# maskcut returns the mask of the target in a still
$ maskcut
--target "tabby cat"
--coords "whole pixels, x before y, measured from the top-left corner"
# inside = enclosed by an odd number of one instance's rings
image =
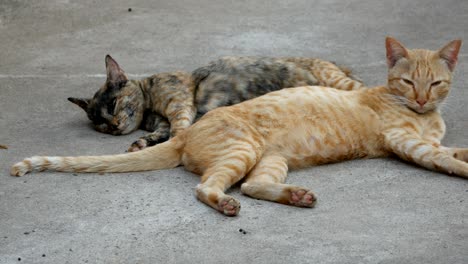
[[[347,69],[337,66],[333,63],[317,59],[303,58],[225,57],[210,63],[206,66],[197,69],[191,74],[182,72],[164,73],[157,74],[139,81],[135,80],[128,80],[124,72],[113,58],[107,55],[106,60],[107,78],[106,82],[91,99],[67,98],[72,102],[78,105],[86,111],[96,130],[116,135],[129,133],[140,127],[153,133],[144,136],[132,144],[128,151],[135,151],[167,140],[170,136],[174,136],[189,126],[197,119],[209,111],[218,107],[232,105],[264,94],[281,88],[308,85],[321,85],[346,90],[354,90],[363,87],[362,83],[354,78]]]
[[[76,98],[71,97],[67,99],[76,104],[86,111],[89,119],[93,122],[94,128],[98,131],[115,135],[128,134],[140,127],[153,133],[146,136],[145,140],[150,146],[167,140],[170,134],[174,135],[192,124],[195,114],[195,110],[193,96],[194,88],[190,73],[180,72],[162,73],[156,74],[142,80],[129,80],[124,72],[115,60],[108,54],[105,59],[107,75],[107,79],[104,85],[97,91],[92,99]]]
[[[182,164],[188,170],[201,175],[201,182],[196,189],[197,198],[226,215],[233,216],[239,214],[240,206],[238,200],[224,193],[228,188],[245,177],[241,192],[252,197],[302,207],[313,207],[317,199],[309,189],[285,183],[288,169],[298,168],[351,159],[384,157],[394,153],[403,159],[417,164],[425,168],[468,178],[468,148],[450,148],[439,145],[446,128],[437,108],[449,93],[452,76],[461,44],[460,40],[454,40],[438,51],[420,50],[408,50],[395,39],[387,37],[388,85],[348,92],[322,87],[303,87],[280,90],[233,106],[220,108],[209,112],[197,122],[168,141],[138,152],[107,156],[53,157],[34,156],[16,164],[11,168],[11,175],[21,176],[30,171],[51,169],[58,171],[81,172],[129,172],[173,168]]]

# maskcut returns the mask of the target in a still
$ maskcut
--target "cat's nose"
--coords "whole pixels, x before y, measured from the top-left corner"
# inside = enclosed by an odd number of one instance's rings
[[[416,101],[422,108],[427,102],[427,100],[425,99],[417,99]]]

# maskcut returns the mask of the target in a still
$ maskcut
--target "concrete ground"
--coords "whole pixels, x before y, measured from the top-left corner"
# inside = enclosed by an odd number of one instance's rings
[[[468,41],[468,1],[460,0],[375,1],[371,0],[276,1],[264,0],[212,1],[146,0],[136,1],[52,0],[1,0],[0,5],[0,142],[9,148],[0,152],[0,263],[405,263],[468,263],[468,181],[432,172],[392,159],[353,161],[290,172],[288,182],[312,188],[320,199],[315,209],[302,209],[251,199],[240,194],[238,186],[229,192],[242,202],[241,215],[231,218],[225,217],[196,200],[193,192],[199,178],[181,168],[162,171],[99,175],[95,174],[35,173],[19,178],[9,176],[9,166],[31,155],[87,155],[122,153],[143,131],[119,137],[98,133],[92,129],[83,111],[65,99],[70,96],[91,96],[104,81],[104,56],[110,53],[131,76],[139,78],[153,73],[178,69],[191,70],[223,55],[308,56],[332,60],[351,67],[369,85],[384,84],[386,79],[384,37],[391,34],[409,47],[437,49],[450,40],[460,38]],[[448,131],[444,143],[449,146],[468,146],[468,92],[464,79],[468,74],[468,42],[461,52],[451,95],[443,109]]]

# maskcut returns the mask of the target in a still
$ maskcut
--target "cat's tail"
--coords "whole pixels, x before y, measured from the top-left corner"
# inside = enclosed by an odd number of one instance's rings
[[[108,172],[125,172],[144,171],[173,168],[181,164],[181,157],[183,149],[183,143],[178,136],[169,141],[135,152],[115,155],[93,156],[60,157],[46,156],[35,156],[24,160],[12,166],[10,173],[13,176],[22,176],[28,172],[50,170],[65,172],[97,172],[101,173]]]
[[[317,59],[314,64],[312,70],[314,74],[317,78],[322,86],[332,87],[337,89],[344,90],[357,90],[361,89],[366,88],[361,79],[354,75],[351,69],[345,66],[338,64],[334,62],[325,61]]]
[[[354,80],[362,83],[362,79],[357,76],[353,73],[352,69],[351,69],[346,66],[341,65],[336,63],[334,63],[346,76]]]

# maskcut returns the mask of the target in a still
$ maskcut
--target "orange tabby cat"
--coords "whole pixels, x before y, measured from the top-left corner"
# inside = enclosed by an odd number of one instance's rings
[[[348,92],[322,87],[303,87],[280,90],[233,106],[219,108],[209,112],[196,123],[167,142],[138,152],[109,156],[59,157],[32,157],[14,165],[11,170],[12,175],[20,176],[35,169],[80,172],[128,172],[172,168],[182,164],[188,170],[201,175],[201,181],[196,190],[198,199],[227,215],[238,215],[240,203],[234,198],[225,194],[225,190],[246,176],[240,190],[245,194],[255,198],[304,207],[313,207],[316,201],[314,194],[307,188],[285,184],[288,168],[297,168],[357,158],[369,158],[384,157],[394,153],[403,159],[417,164],[425,168],[468,178],[468,149],[441,147],[440,143],[445,131],[445,126],[437,107],[447,97],[461,42],[456,39],[438,51],[420,50],[408,50],[395,39],[387,38],[386,44],[389,69],[387,86]]]

